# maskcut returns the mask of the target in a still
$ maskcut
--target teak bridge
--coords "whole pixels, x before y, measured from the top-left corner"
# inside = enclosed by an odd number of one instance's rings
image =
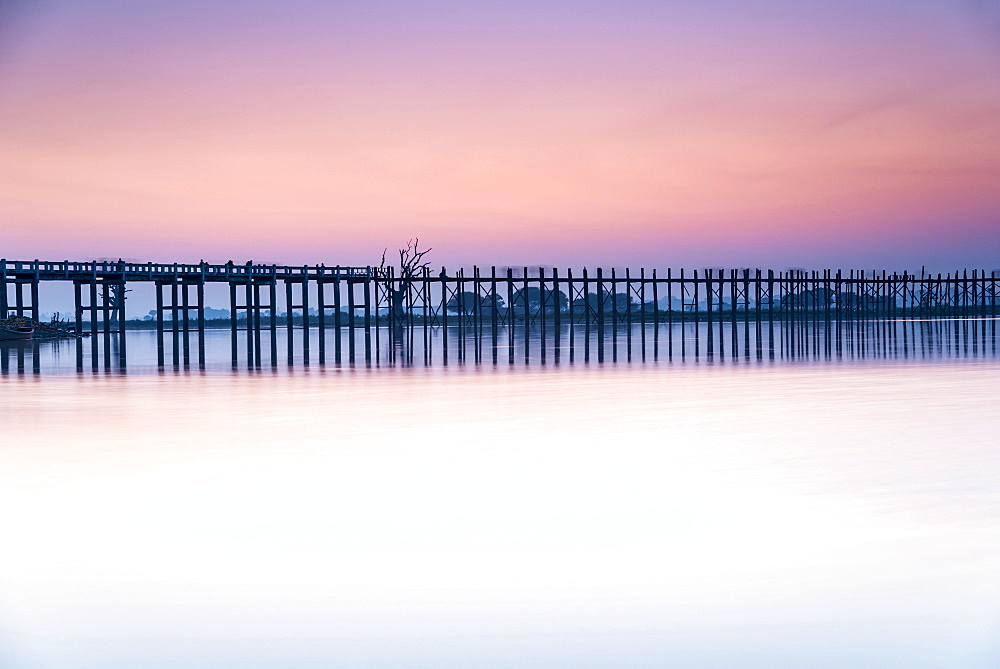
[[[591,329],[601,343],[607,331],[615,342],[621,326],[684,323],[704,324],[710,352],[716,337],[722,346],[723,326],[744,324],[748,339],[751,323],[760,331],[761,323],[808,323],[935,318],[977,318],[997,315],[997,273],[973,269],[935,275],[849,270],[799,271],[750,270],[604,271],[510,268],[450,272],[425,269],[400,277],[392,267],[286,266],[256,264],[171,264],[119,262],[0,261],[0,314],[40,318],[39,287],[42,282],[72,282],[76,334],[90,334],[93,366],[98,366],[98,340],[103,341],[105,365],[110,365],[112,348],[120,365],[125,366],[126,286],[140,281],[155,285],[158,365],[166,364],[169,338],[171,363],[190,365],[194,338],[199,366],[205,366],[205,285],[213,283],[228,284],[232,363],[238,365],[243,351],[248,366],[261,366],[265,347],[271,364],[278,364],[278,328],[284,329],[289,364],[298,350],[304,364],[309,364],[311,339],[320,364],[326,362],[331,337],[334,362],[359,359],[359,347],[369,363],[383,336],[397,349],[422,328],[425,342],[430,328],[456,329],[460,339],[468,333],[492,345],[494,363],[500,349],[507,348],[513,362],[515,325],[530,326],[540,339],[542,356],[549,338],[558,338],[567,325],[571,353],[574,345],[574,326],[583,326],[589,347]],[[80,366],[83,345],[77,347]]]

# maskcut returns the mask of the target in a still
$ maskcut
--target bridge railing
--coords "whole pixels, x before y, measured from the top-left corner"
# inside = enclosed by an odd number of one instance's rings
[[[59,277],[68,279],[83,275],[96,276],[118,275],[133,280],[181,277],[209,277],[223,279],[258,278],[295,279],[349,278],[358,279],[377,278],[381,276],[380,269],[371,267],[312,265],[295,266],[252,264],[211,264],[207,263],[191,264],[176,263],[166,264],[149,262],[144,264],[121,261],[96,261],[86,262],[58,261],[10,261],[0,258],[0,269],[3,273],[45,275],[50,278]]]

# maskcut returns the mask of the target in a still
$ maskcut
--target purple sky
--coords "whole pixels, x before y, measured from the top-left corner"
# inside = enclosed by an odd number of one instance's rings
[[[908,268],[1000,267],[1000,14],[995,3],[978,2],[532,3],[126,2],[6,2],[0,9],[0,220],[6,258],[130,257],[145,260],[246,260],[366,264],[415,235],[434,248],[435,262],[448,265],[495,264]]]

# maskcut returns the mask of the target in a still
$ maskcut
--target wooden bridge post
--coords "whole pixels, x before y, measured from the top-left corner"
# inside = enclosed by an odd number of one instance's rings
[[[584,352],[584,362],[588,364],[590,359],[591,333],[591,307],[589,297],[589,281],[588,270],[585,266],[582,271],[583,297],[583,311],[585,331]]]
[[[347,278],[346,283],[348,302],[348,360],[352,365],[355,361],[356,350],[355,335],[356,320],[355,313],[355,296],[354,291],[355,283],[352,277]]]
[[[494,365],[498,364],[498,325],[499,311],[497,303],[497,284],[496,267],[491,265],[490,290],[491,312],[491,333],[492,355],[492,361]]]
[[[682,303],[681,316],[681,351],[682,361],[686,358],[686,338],[685,334],[688,317],[687,306],[692,306],[692,312],[697,305],[694,303],[689,305],[686,301],[688,297],[687,290],[685,283],[685,269],[680,267],[679,286],[681,294],[680,298]],[[696,287],[692,292],[696,295]],[[695,327],[697,327],[697,321],[695,321]]]
[[[611,293],[612,325],[612,358],[613,362],[617,362],[617,349],[618,331],[620,318],[618,301],[616,269],[612,266],[610,280],[611,284],[610,295]]]
[[[92,366],[95,370],[98,366],[98,308],[97,304],[98,300],[97,291],[96,264],[94,274],[90,282],[90,300],[89,304],[90,318],[91,344],[91,354]]]
[[[833,289],[836,300],[835,312],[836,326],[836,351],[838,360],[842,357],[843,347],[843,292],[843,277],[842,270],[838,269],[835,276]]]
[[[731,357],[737,357],[739,353],[738,306],[738,271],[735,269],[730,269],[730,312],[731,342],[730,353]],[[746,293],[744,293],[744,300],[746,303]]]
[[[779,271],[777,276],[779,295],[779,311],[781,318],[781,334],[782,352],[786,351],[790,354],[794,354],[792,335],[794,327],[794,304],[789,297],[791,290],[789,286],[790,279],[792,275],[791,271],[784,273]]]
[[[968,318],[969,302],[969,285],[968,270],[963,270],[961,300],[961,313],[963,318]],[[956,273],[956,280],[957,278],[957,271]]]
[[[294,363],[294,308],[293,285],[293,280],[289,278],[284,279],[285,293],[286,317],[285,329],[286,333],[287,364],[291,367]]]
[[[374,351],[376,366],[378,366],[381,348],[380,341],[380,307],[382,303],[383,297],[387,295],[383,285],[379,280],[379,276],[376,270],[369,268],[369,275],[372,282],[372,301],[373,305],[372,312],[374,335]],[[414,324],[412,313],[412,300],[408,307],[409,325],[408,337],[412,342]]]
[[[991,270],[990,281],[990,321],[991,351],[995,356],[996,352],[996,335],[997,327],[996,314],[997,316],[996,303],[997,290],[996,283],[996,272]]]
[[[231,277],[229,282],[230,296],[230,318],[231,340],[231,355],[232,365],[235,369],[238,365],[238,310],[237,285]]]
[[[182,343],[183,351],[183,363],[186,368],[190,365],[190,316],[189,293],[189,284],[185,283],[181,283],[180,288],[182,296],[182,327],[183,339]]]
[[[697,269],[692,271],[693,276],[692,280],[693,284],[694,302],[693,306],[694,314],[694,325],[695,335],[694,339],[695,349],[695,356],[697,359],[700,355],[700,298],[699,289],[700,283]]]
[[[539,267],[539,281],[538,285],[539,291],[539,297],[540,339],[540,360],[543,365],[546,361],[547,333],[547,318],[546,307],[547,297],[545,283],[545,271],[543,267]]]
[[[718,268],[718,322],[719,326],[718,345],[718,349],[720,357],[724,357],[725,349],[725,336],[724,332],[725,320],[725,306],[724,295],[726,284],[724,268]]]
[[[202,269],[202,275],[196,285],[197,315],[198,343],[198,360],[199,368],[204,369],[206,365],[205,322],[205,308],[204,285],[205,281],[204,274],[204,263]]]
[[[831,318],[831,277],[831,270],[825,269],[823,272],[823,299],[824,319],[828,325]],[[829,332],[829,328],[827,328],[827,332]]]
[[[456,272],[454,296],[456,313],[457,329],[456,348],[457,357],[460,362],[464,361],[466,343],[465,339],[468,317],[465,302],[465,293],[464,268],[461,268]]]
[[[319,362],[322,366],[326,361],[326,308],[324,290],[325,292],[325,284],[321,275],[316,281],[317,289],[317,309],[318,315],[317,319],[318,337],[318,348]]]
[[[77,367],[78,371],[82,371],[83,367],[83,341],[82,336],[83,332],[82,317],[83,310],[82,295],[82,286],[79,280],[74,280],[74,305],[75,323],[76,355]],[[162,358],[162,336],[159,341],[160,355]],[[6,312],[3,317],[6,317]]]
[[[38,266],[38,262],[36,259],[35,266],[35,275],[32,280],[30,286],[31,308],[32,319],[36,322],[40,322],[39,295],[39,282],[40,282]]]
[[[531,325],[531,301],[528,297],[528,268],[526,267],[522,270],[521,279],[521,303],[524,304],[524,364],[531,363],[531,339],[530,335]]]
[[[813,331],[814,353],[817,357],[820,353],[820,319],[828,321],[829,295],[826,289],[826,271],[824,270],[822,274],[814,270],[812,273],[812,285],[813,295],[818,296],[813,299]],[[822,294],[823,304],[822,309],[817,301],[819,294]],[[829,330],[824,326],[823,331],[828,334]],[[824,343],[823,353],[828,352]],[[824,342],[828,341],[824,337]]]
[[[629,268],[626,266],[624,279],[626,300],[624,305],[620,305],[616,290],[616,296],[615,300],[617,308],[619,312],[619,321],[625,324],[626,344],[626,360],[631,362],[632,326],[632,299],[633,293],[632,282]],[[625,313],[621,314],[621,307],[624,306]],[[616,323],[616,330],[619,328]]]
[[[719,268],[717,278],[718,300],[718,310],[717,314],[719,327],[718,340],[718,351],[720,357],[724,357],[725,351],[725,336],[724,332],[725,320],[725,308],[724,295],[726,283],[725,278],[725,268]]]
[[[726,285],[725,272],[725,268],[719,268],[718,273],[719,305],[718,317],[719,327],[719,350],[720,356],[724,355],[725,347],[725,335],[724,331],[725,323],[725,305],[724,296]],[[731,294],[731,301],[735,301]]]
[[[911,284],[913,276],[909,275],[908,270],[904,270],[902,277],[902,305],[900,317],[905,320],[908,318],[910,313],[909,304],[912,294]]]
[[[991,272],[990,279],[990,316],[997,316],[996,307],[996,299],[997,295],[996,282],[996,273],[995,270]]]
[[[342,334],[341,293],[341,278],[340,280],[341,269],[339,264],[336,269],[337,274],[333,283],[334,311],[334,331],[335,364],[341,364],[342,360]],[[390,306],[390,327],[392,323],[394,316],[391,312],[391,304]],[[392,279],[390,273],[389,280],[389,289],[392,289]]]
[[[743,309],[744,345],[744,356],[746,360],[750,360],[750,332],[749,328],[750,322],[750,306],[749,302],[750,296],[750,268],[743,268]]]
[[[774,346],[774,314],[773,310],[774,294],[774,271],[769,269],[767,277],[768,325],[768,343],[769,359],[773,360],[775,355]]]
[[[22,318],[24,315],[24,306],[23,285],[23,281],[17,280],[14,285],[15,289],[14,291],[15,295],[15,313],[18,318]]]
[[[985,315],[987,303],[987,281],[985,269],[980,269],[978,272],[977,293],[976,308],[980,318]]]
[[[259,368],[262,364],[262,319],[261,284],[251,277],[251,281],[253,298],[253,326],[254,348],[254,358],[255,366]]]
[[[449,341],[448,343],[449,331],[449,324],[447,304],[448,304],[448,291],[447,282],[448,280],[446,268],[442,266],[439,277],[441,288],[441,296],[440,303],[442,330],[442,352],[443,364],[447,365],[448,361]]]
[[[832,336],[833,334],[831,324],[831,299],[832,291],[831,287],[832,273],[831,269],[823,269],[823,312],[824,322],[823,326],[824,338],[824,352],[828,360],[832,354]]]
[[[366,363],[370,363],[372,358],[372,344],[371,321],[371,271],[368,267],[368,272],[364,281],[363,288],[364,310],[364,331],[365,357]]]
[[[794,279],[795,273],[792,269],[785,273],[779,272],[779,282],[781,282],[782,300],[781,298],[782,325],[785,335],[789,355],[794,358],[796,352],[795,341],[798,331],[796,326],[797,312],[797,302],[794,298]]]
[[[653,317],[653,357],[654,361],[658,361],[659,334],[660,324],[658,296],[658,284],[657,271],[654,267],[652,271]]]
[[[672,267],[668,267],[666,284],[667,290],[667,300],[668,348],[668,360],[672,360],[673,346],[673,324],[674,320],[673,299],[673,286]],[[683,309],[683,294],[682,296],[682,311]]]
[[[558,268],[553,268],[552,279],[552,288],[554,316],[553,329],[553,344],[554,348],[553,353],[553,357],[556,363],[560,362],[561,352],[561,313],[559,273]]]
[[[713,355],[714,349],[713,312],[713,301],[714,297],[713,278],[713,270],[707,267],[705,270],[706,304],[707,310],[706,316],[707,334],[707,354],[710,359]]]
[[[248,274],[244,287],[245,336],[246,340],[247,368],[254,368],[256,357],[254,349],[254,339],[253,288],[252,280]],[[247,270],[249,274],[249,266]]]
[[[482,284],[478,265],[473,265],[473,291],[475,295],[475,310],[473,314],[474,335],[475,361],[478,364],[482,362],[483,313],[484,301],[481,294]]]
[[[425,364],[431,364],[433,357],[433,333],[437,320],[437,313],[433,296],[433,276],[429,267],[423,267],[420,273],[415,299],[419,299],[420,303],[419,309],[415,309],[415,321],[419,317],[423,346],[423,355]]]
[[[0,320],[6,320],[9,314],[8,289],[7,263],[6,259],[0,259]]]
[[[645,332],[644,327],[646,324],[646,279],[644,266],[640,268],[639,289],[640,311],[640,323],[643,327],[643,333]],[[642,340],[645,341],[645,336],[643,335]]]
[[[126,366],[127,352],[126,327],[126,283],[125,274],[123,269],[119,287],[119,302],[117,306],[118,334],[118,361],[120,370],[124,370]]]
[[[980,278],[977,269],[973,269],[972,273],[971,288],[971,295],[970,302],[973,316],[978,316],[980,309],[979,290]]]
[[[278,363],[277,340],[277,274],[276,267],[272,267],[272,277],[269,283],[269,315],[270,359],[272,367],[276,367]]]
[[[953,279],[951,273],[948,273],[945,280],[948,285],[949,304],[946,313],[947,317],[952,318],[959,317],[961,300],[958,273],[957,270]]]
[[[302,325],[303,333],[302,337],[303,345],[303,365],[308,366],[310,362],[310,326],[309,303],[309,291],[308,287],[309,281],[308,267],[303,265],[303,274],[301,284],[301,297]]]
[[[514,288],[513,271],[511,267],[508,267],[506,273],[507,300],[506,319],[505,321],[508,335],[508,358],[509,364],[514,364],[515,356],[514,350],[515,344],[514,323],[515,319],[514,310]]]
[[[621,305],[619,305],[619,299],[617,289],[618,280],[615,274],[615,268],[612,268],[612,277],[614,298],[615,322],[613,337],[615,341],[613,348],[613,361],[617,362],[617,335],[621,322],[626,325],[626,360],[631,361],[631,320],[630,316],[631,308],[631,297],[630,274],[628,268],[626,268],[626,275],[624,280],[626,291],[625,315],[621,314]]]
[[[567,268],[568,313],[569,323],[569,356],[571,364],[575,359],[575,313],[574,282],[572,268]]]
[[[598,362],[603,364],[604,360],[605,313],[604,306],[604,302],[606,298],[606,292],[604,285],[603,268],[598,266],[597,271],[597,330]]]
[[[763,356],[763,351],[761,311],[761,302],[763,295],[763,277],[760,268],[755,268],[754,282],[755,290],[755,315],[754,317],[756,346],[755,344],[756,359],[761,360]]]
[[[110,321],[111,310],[110,291],[110,284],[105,280],[102,284],[101,305],[102,331],[102,337],[104,360],[104,369],[110,369],[111,365],[111,355],[112,347]]]

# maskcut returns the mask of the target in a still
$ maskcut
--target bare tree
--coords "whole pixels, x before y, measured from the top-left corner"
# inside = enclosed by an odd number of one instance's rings
[[[399,283],[390,286],[391,310],[393,319],[400,322],[405,314],[404,306],[406,297],[415,277],[429,267],[429,263],[422,259],[433,249],[419,250],[419,238],[413,238],[408,241],[406,247],[399,249]],[[387,271],[386,258],[387,248],[383,253],[380,268],[383,272]]]
[[[124,283],[114,283],[110,284],[104,284],[101,288],[101,296],[102,302],[107,301],[111,309],[111,325],[117,325],[119,317],[124,318],[124,313],[125,301],[127,298],[126,293],[133,291],[130,289],[126,289]]]

